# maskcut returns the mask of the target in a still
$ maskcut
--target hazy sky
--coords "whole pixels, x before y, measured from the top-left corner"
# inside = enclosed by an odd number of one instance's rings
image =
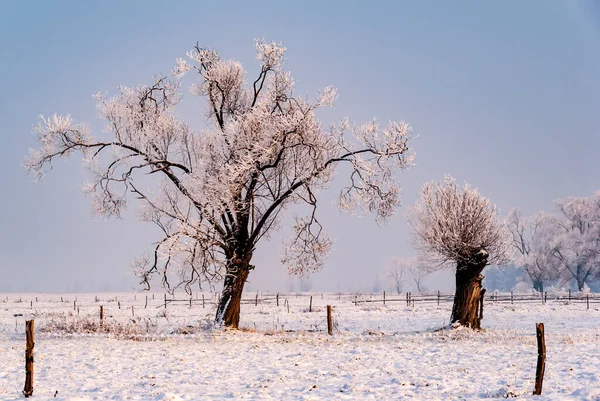
[[[417,153],[416,166],[396,176],[403,186],[403,206],[396,218],[380,228],[371,218],[341,214],[332,203],[340,189],[335,184],[322,194],[322,218],[337,243],[322,272],[312,276],[313,290],[371,290],[389,256],[411,256],[410,231],[404,215],[425,181],[442,178],[446,172],[474,185],[505,212],[516,205],[526,214],[552,209],[555,198],[589,195],[600,188],[600,7],[595,1],[472,1],[444,2],[266,1],[256,2],[52,1],[24,1],[0,3],[0,75],[3,80],[0,102],[2,191],[0,198],[0,291],[77,291],[126,290],[137,286],[129,264],[159,238],[154,226],[136,221],[134,210],[123,220],[106,220],[91,216],[90,200],[80,193],[85,174],[79,157],[59,161],[42,183],[34,184],[21,165],[29,147],[37,146],[31,131],[38,114],[69,113],[78,121],[88,121],[94,130],[100,130],[92,94],[97,90],[114,94],[119,85],[149,84],[155,75],[168,73],[176,60],[196,43],[219,50],[224,57],[238,59],[252,72],[258,70],[253,48],[254,38],[282,41],[287,48],[287,67],[296,79],[298,93],[312,96],[329,83],[338,88],[339,98],[334,109],[323,115],[325,122],[345,116],[359,123],[375,117],[384,123],[389,119],[409,121],[416,137],[411,143]],[[286,290],[291,282],[279,261],[282,231],[259,245],[248,289]],[[194,121],[204,108],[195,100],[183,104],[181,116]],[[429,280],[430,289],[450,289],[454,283],[451,274]]]

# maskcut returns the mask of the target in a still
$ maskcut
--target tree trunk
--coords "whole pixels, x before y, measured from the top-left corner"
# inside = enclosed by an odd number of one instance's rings
[[[484,277],[480,274],[487,263],[488,252],[484,250],[480,250],[467,260],[458,261],[456,273],[456,287],[454,301],[451,318],[451,323],[459,323],[464,326],[479,329],[480,327],[479,305],[482,297],[482,281]]]
[[[250,258],[248,256],[247,261],[242,261],[238,260],[229,262],[222,292],[216,315],[216,324],[237,329],[239,324],[241,300],[244,286],[252,266],[248,262]]]
[[[544,289],[543,282],[543,280],[539,279],[541,280],[533,280],[533,286],[534,290],[539,291],[537,292],[543,293]]]

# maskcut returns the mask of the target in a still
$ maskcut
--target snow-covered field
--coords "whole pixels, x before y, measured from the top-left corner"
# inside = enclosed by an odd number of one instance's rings
[[[255,400],[455,400],[517,398],[534,400],[600,400],[600,304],[574,304],[548,299],[548,303],[510,304],[486,303],[482,332],[437,330],[448,322],[451,303],[407,305],[404,301],[353,305],[353,296],[313,294],[313,312],[308,312],[309,296],[281,295],[279,308],[271,296],[268,304],[243,304],[241,317],[244,330],[228,331],[210,326],[215,312],[214,295],[205,294],[206,308],[202,308],[201,295],[194,294],[194,303],[169,303],[165,312],[163,294],[151,295],[146,309],[146,294],[99,294],[97,303],[94,294],[0,294],[0,400],[20,400],[24,382],[24,321],[34,317],[36,327],[34,400],[211,400],[232,399]],[[545,322],[547,361],[543,396],[532,396],[537,356],[535,322]],[[86,327],[92,331],[97,328],[100,304],[105,308],[105,326],[113,333],[82,333]],[[336,329],[332,337],[326,333],[326,304],[333,304]]]

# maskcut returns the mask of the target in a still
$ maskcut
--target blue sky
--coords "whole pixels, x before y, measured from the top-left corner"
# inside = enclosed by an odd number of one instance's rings
[[[345,116],[358,123],[373,118],[409,121],[415,133],[416,166],[396,176],[403,186],[404,206],[393,221],[379,228],[371,218],[340,214],[332,203],[339,189],[335,185],[321,194],[325,204],[321,214],[337,244],[323,271],[311,278],[315,290],[370,290],[389,256],[411,256],[410,231],[403,214],[416,199],[423,182],[450,174],[477,187],[505,212],[516,205],[526,214],[552,209],[555,198],[589,195],[599,189],[600,109],[600,7],[593,1],[540,1],[377,2],[338,1],[273,2],[130,2],[30,1],[0,3],[0,74],[4,81],[0,101],[2,194],[0,198],[0,291],[126,290],[137,285],[129,267],[133,257],[142,253],[158,238],[155,228],[136,221],[134,210],[121,221],[91,217],[89,200],[80,193],[85,174],[78,157],[59,162],[42,183],[33,184],[21,165],[29,147],[36,146],[31,130],[39,114],[70,113],[78,121],[88,121],[95,131],[101,130],[92,96],[95,91],[114,93],[120,85],[148,84],[155,75],[169,73],[175,61],[196,43],[219,50],[224,57],[239,59],[251,73],[257,70],[253,47],[254,38],[282,41],[287,48],[288,68],[296,79],[298,93],[312,95],[329,83],[338,88],[339,99],[334,108],[321,116],[325,122]],[[258,247],[255,270],[250,277],[249,289],[287,289],[291,283],[279,263],[281,233]],[[198,122],[202,104],[184,101],[180,114],[184,119]],[[430,278],[429,288],[447,290],[453,283],[450,275]]]

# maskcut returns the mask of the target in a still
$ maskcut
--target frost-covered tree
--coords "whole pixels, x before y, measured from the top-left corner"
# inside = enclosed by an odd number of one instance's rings
[[[560,215],[557,221],[559,229],[556,250],[554,254],[567,276],[575,281],[579,291],[582,291],[587,283],[600,277],[600,191],[593,196],[580,198],[574,197],[558,200],[556,204]]]
[[[430,262],[432,271],[455,265],[455,277],[456,287],[451,322],[474,328],[479,328],[481,318],[478,313],[478,306],[481,296],[483,277],[481,273],[487,264],[504,265],[512,259],[511,244],[511,236],[504,222],[499,216],[496,206],[467,184],[460,188],[452,177],[446,176],[443,182],[428,182],[423,187],[420,200],[416,202],[408,218],[414,233],[414,242],[422,258]]]
[[[301,274],[319,269],[331,245],[317,217],[317,192],[331,181],[339,165],[345,165],[350,183],[341,191],[339,204],[343,209],[364,208],[381,220],[391,217],[399,203],[400,190],[392,173],[412,164],[413,156],[407,144],[411,134],[405,122],[391,122],[383,128],[374,121],[358,126],[351,125],[347,118],[325,129],[315,114],[318,108],[333,105],[337,91],[327,86],[313,102],[294,93],[294,79],[283,67],[286,49],[278,43],[256,42],[260,72],[248,83],[246,71],[238,61],[221,58],[217,52],[196,46],[184,59],[178,59],[172,77],[161,77],[149,86],[123,87],[115,97],[96,96],[99,115],[106,122],[105,133],[95,138],[85,124],[75,124],[70,116],[43,117],[36,131],[41,147],[31,151],[26,163],[28,169],[40,177],[56,158],[81,153],[92,175],[85,189],[93,195],[94,211],[105,216],[120,216],[130,194],[141,201],[141,219],[157,224],[163,235],[149,254],[136,260],[136,270],[144,284],[149,285],[153,275],[158,274],[169,291],[182,286],[188,293],[194,283],[222,281],[223,289],[215,320],[233,328],[238,326],[241,297],[257,244],[277,228],[283,211],[295,203],[309,207],[308,216],[296,219],[292,238],[285,242],[282,260],[292,274]],[[176,109],[183,96],[179,80],[189,72],[194,72],[195,82],[190,85],[190,92],[204,101],[198,112],[204,114],[206,125],[198,131],[178,118]],[[155,186],[148,189],[138,180],[142,173],[155,178]]]
[[[507,221],[513,240],[513,246],[517,253],[516,265],[522,268],[531,281],[535,290],[540,292],[544,292],[544,286],[560,278],[561,267],[557,258],[558,244],[558,224],[555,216],[542,212],[528,218],[522,216],[517,208],[510,211]]]

